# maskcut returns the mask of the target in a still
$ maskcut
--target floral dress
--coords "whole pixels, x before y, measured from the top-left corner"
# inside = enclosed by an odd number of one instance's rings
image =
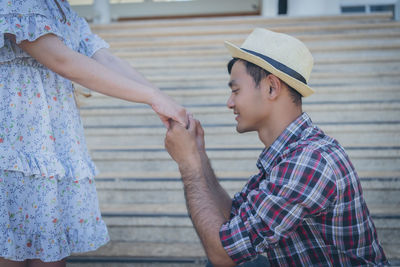
[[[108,242],[109,238],[106,227],[99,210],[97,195],[93,178],[97,172],[87,150],[81,121],[74,97],[74,90],[71,82],[48,69],[19,48],[10,38],[10,34],[15,36],[16,43],[26,40],[32,41],[46,34],[55,34],[71,49],[90,57],[99,49],[108,47],[107,43],[91,32],[85,20],[77,15],[65,0],[57,0],[62,12],[54,0],[0,0],[0,193],[0,257],[17,261],[28,259],[39,259],[47,262],[60,260],[73,253],[91,251]]]

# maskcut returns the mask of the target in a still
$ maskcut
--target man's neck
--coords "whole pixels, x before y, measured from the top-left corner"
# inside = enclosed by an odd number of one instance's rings
[[[300,116],[302,112],[301,108],[298,109],[288,110],[280,112],[276,115],[271,116],[265,126],[258,130],[258,134],[259,138],[266,148],[269,148],[273,143],[291,123]]]

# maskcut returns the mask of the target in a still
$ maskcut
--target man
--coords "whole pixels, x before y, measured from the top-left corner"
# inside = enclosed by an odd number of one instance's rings
[[[302,110],[301,97],[311,95],[313,91],[307,84],[313,64],[312,55],[303,43],[290,36],[256,28],[239,48],[227,42],[226,46],[233,58],[228,65],[231,93],[227,105],[236,115],[238,133],[256,131],[265,146],[257,162],[259,173],[251,177],[245,187],[231,199],[219,183],[212,169],[205,151],[203,131],[199,122],[190,117],[190,126],[186,129],[173,122],[166,136],[165,145],[172,158],[178,163],[182,178],[189,215],[200,238],[209,259],[214,266],[233,266],[251,261],[259,254],[265,254],[271,266],[366,266],[387,264],[387,259],[378,241],[376,231],[362,194],[359,178],[344,149],[333,139],[325,135]]]

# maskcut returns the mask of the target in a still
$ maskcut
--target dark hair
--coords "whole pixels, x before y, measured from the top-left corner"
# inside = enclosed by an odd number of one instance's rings
[[[245,64],[246,68],[246,72],[252,77],[255,83],[256,87],[258,87],[262,79],[266,77],[271,73],[260,67],[252,63],[242,59],[236,58],[234,58],[229,61],[227,65],[228,73],[231,74],[231,71],[233,66],[237,61],[241,61]],[[302,95],[296,90],[290,86],[285,83],[289,90],[289,92],[292,98],[293,103],[297,105],[301,105],[302,101]],[[281,81],[284,83],[282,80]]]

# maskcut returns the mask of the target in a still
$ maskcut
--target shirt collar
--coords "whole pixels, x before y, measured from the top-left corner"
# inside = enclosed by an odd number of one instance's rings
[[[312,126],[312,122],[310,117],[306,113],[302,113],[299,117],[292,122],[279,136],[272,144],[269,148],[265,148],[261,153],[259,157],[257,162],[257,166],[260,170],[264,169],[264,172],[268,173],[270,168],[271,168],[272,164],[279,154],[280,155],[286,148],[287,150],[288,145],[299,140],[303,131],[307,128]]]

